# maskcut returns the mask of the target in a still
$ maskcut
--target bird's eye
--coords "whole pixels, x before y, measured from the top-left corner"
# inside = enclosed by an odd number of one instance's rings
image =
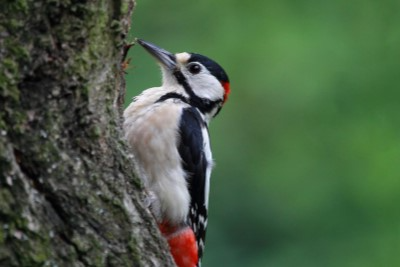
[[[189,72],[193,74],[198,74],[201,70],[201,66],[199,64],[193,63],[195,64],[190,64],[188,67]]]

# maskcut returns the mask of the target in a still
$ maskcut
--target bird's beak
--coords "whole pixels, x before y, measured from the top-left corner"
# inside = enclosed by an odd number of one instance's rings
[[[137,38],[137,42],[149,52],[152,56],[156,58],[158,62],[160,62],[163,66],[172,71],[176,68],[176,62],[175,55],[153,44]]]

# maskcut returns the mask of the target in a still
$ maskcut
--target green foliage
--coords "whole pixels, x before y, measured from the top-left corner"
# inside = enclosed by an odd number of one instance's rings
[[[141,37],[173,52],[194,51],[210,56],[222,64],[230,76],[232,92],[228,102],[221,113],[210,126],[214,154],[217,164],[212,177],[209,228],[204,262],[204,266],[342,266],[400,266],[400,214],[398,206],[400,202],[400,113],[398,108],[400,97],[399,83],[400,63],[400,2],[396,1],[282,1],[206,1],[139,1],[134,18],[132,37]],[[142,89],[160,85],[160,75],[152,58],[138,46],[131,53],[133,64],[127,75],[128,83],[127,102]]]

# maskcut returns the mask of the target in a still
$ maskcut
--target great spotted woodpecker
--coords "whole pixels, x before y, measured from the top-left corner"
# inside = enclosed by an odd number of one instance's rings
[[[149,52],[161,65],[163,79],[162,86],[148,89],[137,96],[124,112],[124,125],[125,136],[132,149],[136,164],[136,169],[152,199],[150,206],[162,233],[168,241],[173,258],[179,267],[192,267],[199,266],[203,252],[207,223],[210,177],[213,164],[208,128],[209,121],[218,114],[230,94],[229,79],[222,67],[212,60],[202,55],[193,53],[181,53],[173,54],[148,42],[138,39],[137,42]]]

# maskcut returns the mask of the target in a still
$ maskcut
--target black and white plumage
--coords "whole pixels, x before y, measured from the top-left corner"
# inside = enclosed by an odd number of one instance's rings
[[[209,184],[212,165],[212,159],[208,135],[208,129],[196,108],[191,107],[183,110],[179,129],[180,137],[179,152],[183,162],[183,168],[188,176],[186,177],[189,189],[189,193],[191,197],[190,208],[188,218],[188,222],[195,234],[199,248],[199,256],[201,257],[204,246],[205,234],[207,225]]]
[[[157,59],[162,68],[163,78],[163,86],[147,89],[137,96],[124,112],[124,126],[125,136],[132,149],[135,158],[137,172],[143,181],[146,188],[154,197],[150,208],[161,226],[166,224],[177,231],[186,225],[190,227],[194,233],[197,242],[198,256],[200,260],[203,253],[205,236],[207,224],[208,199],[210,183],[210,177],[213,163],[208,130],[209,121],[218,114],[229,93],[229,80],[224,70],[212,60],[202,55],[191,53],[184,53],[172,54],[148,42],[138,40],[139,44]],[[174,256],[178,265],[179,260]]]

